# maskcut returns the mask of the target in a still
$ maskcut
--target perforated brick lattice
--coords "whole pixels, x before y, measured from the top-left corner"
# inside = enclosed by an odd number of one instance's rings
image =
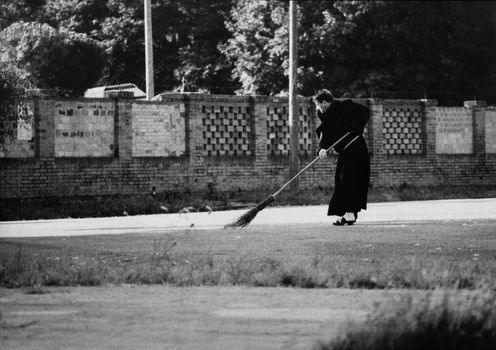
[[[248,156],[254,153],[253,149],[252,134],[250,119],[250,107],[246,104],[225,106],[213,105],[202,105],[203,147],[203,152],[205,156]]]
[[[274,156],[288,155],[290,149],[289,118],[286,106],[274,105],[267,106],[267,151],[269,155]],[[302,106],[299,110],[299,123],[298,127],[299,137],[299,150],[301,155],[309,155],[312,151],[312,135],[313,131],[311,125],[312,112],[309,107],[304,108]]]
[[[420,106],[385,106],[383,117],[383,133],[385,152],[387,154],[423,154],[422,137],[422,115]]]

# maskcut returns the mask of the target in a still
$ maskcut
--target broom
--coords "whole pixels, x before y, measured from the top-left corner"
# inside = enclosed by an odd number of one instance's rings
[[[277,195],[281,192],[298,177],[321,158],[317,156],[316,158],[301,170],[292,178],[285,184],[276,192],[268,197],[262,202],[258,204],[240,217],[236,222],[229,224],[224,226],[224,228],[242,228],[246,226],[255,218],[257,214],[273,202],[275,201]],[[348,132],[339,139],[327,149],[327,154],[338,144],[350,134],[350,132]]]

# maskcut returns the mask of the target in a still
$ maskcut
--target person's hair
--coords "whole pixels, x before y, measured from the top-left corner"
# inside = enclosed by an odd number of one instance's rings
[[[315,102],[317,102],[321,103],[324,101],[328,102],[332,102],[334,99],[333,95],[332,94],[329,90],[325,89],[321,89],[313,96],[312,100]]]

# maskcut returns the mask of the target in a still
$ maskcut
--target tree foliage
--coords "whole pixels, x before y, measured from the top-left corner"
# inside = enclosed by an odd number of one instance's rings
[[[460,94],[485,93],[496,96],[494,79],[496,56],[496,4],[489,2],[399,1],[300,1],[298,5],[299,21],[298,35],[299,57],[298,77],[300,91],[307,95],[324,86],[330,88],[339,95],[369,96],[372,92],[456,92]],[[287,4],[282,2],[262,0],[255,1],[241,0],[232,9],[228,27],[233,36],[223,48],[223,53],[235,63],[234,76],[242,82],[244,93],[274,94],[287,87],[287,29],[288,25]]]
[[[31,80],[29,79],[28,74],[25,70],[19,68],[15,65],[11,63],[7,62],[0,62],[0,103],[14,103],[25,95],[25,91],[33,88],[34,86]]]
[[[17,21],[31,22],[29,21],[43,22],[42,16],[46,0],[18,0],[14,1],[8,0],[0,0],[0,30],[5,28]]]
[[[224,24],[225,18],[231,6],[231,1],[199,0],[164,0],[152,2],[152,17],[154,56],[154,76],[156,91],[177,90],[181,89],[184,77],[185,88],[190,91],[205,90],[214,93],[232,93],[232,86],[239,86],[231,78],[231,67],[216,46],[230,35]],[[46,0],[44,11],[46,19],[52,26],[66,28],[76,32],[85,33],[102,44],[106,53],[105,69],[100,79],[99,84],[111,84],[131,82],[145,86],[144,51],[144,18],[142,1],[96,0]]]
[[[57,89],[71,95],[80,95],[85,88],[98,80],[104,63],[104,57],[98,44],[90,39],[85,35],[63,30],[56,30],[48,25],[31,22],[17,22],[4,29],[0,34],[0,56],[2,62],[9,62],[27,73],[30,80],[36,83],[39,88]]]
[[[355,92],[363,92],[376,90],[397,91],[425,91],[431,94],[457,92],[464,95],[465,99],[473,96],[476,91],[496,95],[495,84],[488,82],[490,76],[494,77],[496,57],[496,7],[494,3],[449,1],[409,1],[376,3],[360,15],[355,17],[353,30],[341,36],[342,42],[342,56],[337,55],[342,72],[340,89],[348,89]]]
[[[322,87],[331,88],[336,95],[401,97],[416,98],[426,96],[435,98],[450,93],[457,101],[478,96],[496,96],[496,3],[479,1],[367,1],[307,0],[298,2],[298,89],[300,94],[310,95]],[[208,91],[212,93],[287,94],[288,74],[288,2],[276,0],[153,0],[152,5],[153,22],[155,91]],[[130,82],[145,86],[143,1],[126,0],[20,0],[15,2],[0,0],[0,30],[19,22],[36,22],[54,28],[55,32],[85,34],[85,40],[72,34],[53,43],[65,42],[65,54],[95,55],[88,44],[91,38],[105,50],[104,67],[98,78],[98,84],[108,84]],[[71,61],[52,58],[51,72],[37,84],[58,85],[65,82],[52,78],[62,71],[80,72]],[[42,64],[27,56],[23,68],[29,70]],[[69,50],[67,42],[80,40],[76,52]],[[100,61],[96,58],[87,62],[96,67]],[[89,80],[78,84],[92,87]]]
[[[144,85],[144,37],[142,9],[136,1],[100,0],[46,0],[45,11],[48,23],[57,28],[67,28],[75,32],[87,34],[90,38],[100,43],[105,52],[105,62],[103,71],[99,78],[98,84],[113,84],[131,82]]]
[[[240,87],[240,83],[231,78],[232,66],[226,57],[221,53],[219,45],[227,41],[231,34],[225,26],[225,21],[228,17],[233,1],[197,0],[187,0],[180,3],[179,10],[184,16],[187,30],[185,44],[179,48],[179,59],[180,65],[176,72],[176,78],[182,83],[184,78],[184,86],[187,91],[207,90],[212,93],[231,94]]]
[[[287,16],[287,3],[272,1],[260,1],[240,0],[234,6],[231,11],[230,19],[226,24],[232,36],[225,45],[220,46],[222,51],[234,66],[233,77],[241,82],[242,86],[241,92],[247,94],[271,94],[284,89],[287,84],[284,66],[288,66],[286,57],[288,51],[287,47],[288,32],[285,24]]]

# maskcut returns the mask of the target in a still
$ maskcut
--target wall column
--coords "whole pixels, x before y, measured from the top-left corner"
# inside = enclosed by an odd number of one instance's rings
[[[485,123],[486,119],[486,107],[477,106],[472,107],[473,127],[473,151],[476,158],[480,161],[480,160],[484,161],[486,156],[486,127]],[[482,102],[481,100],[477,102]]]
[[[267,154],[267,106],[268,108],[267,98],[261,97],[254,97],[249,101],[251,101],[252,119],[253,120],[252,127],[253,132],[254,144],[255,167],[262,166],[267,163],[268,159]]]
[[[38,133],[36,142],[38,146],[37,155],[40,158],[55,158],[55,129],[56,131],[55,122],[55,100],[39,100],[38,107],[34,109],[38,111],[37,121],[37,128]]]
[[[379,99],[368,99],[368,106],[370,110],[370,117],[367,125],[369,134],[369,151],[371,154],[371,177],[370,181],[371,185],[377,186],[382,185],[382,180],[384,169],[384,156],[385,158],[383,140],[383,102]]]
[[[436,159],[436,128],[437,124],[436,119],[437,114],[436,112],[437,100],[422,100],[423,118],[423,125],[422,129],[423,137],[423,147],[424,153],[428,159]]]
[[[114,108],[116,116],[114,120],[118,125],[113,129],[118,132],[117,139],[118,144],[114,146],[118,148],[115,153],[117,154],[121,162],[130,162],[132,159],[133,131],[132,118],[132,101],[129,99],[116,99],[115,102],[115,108]]]

